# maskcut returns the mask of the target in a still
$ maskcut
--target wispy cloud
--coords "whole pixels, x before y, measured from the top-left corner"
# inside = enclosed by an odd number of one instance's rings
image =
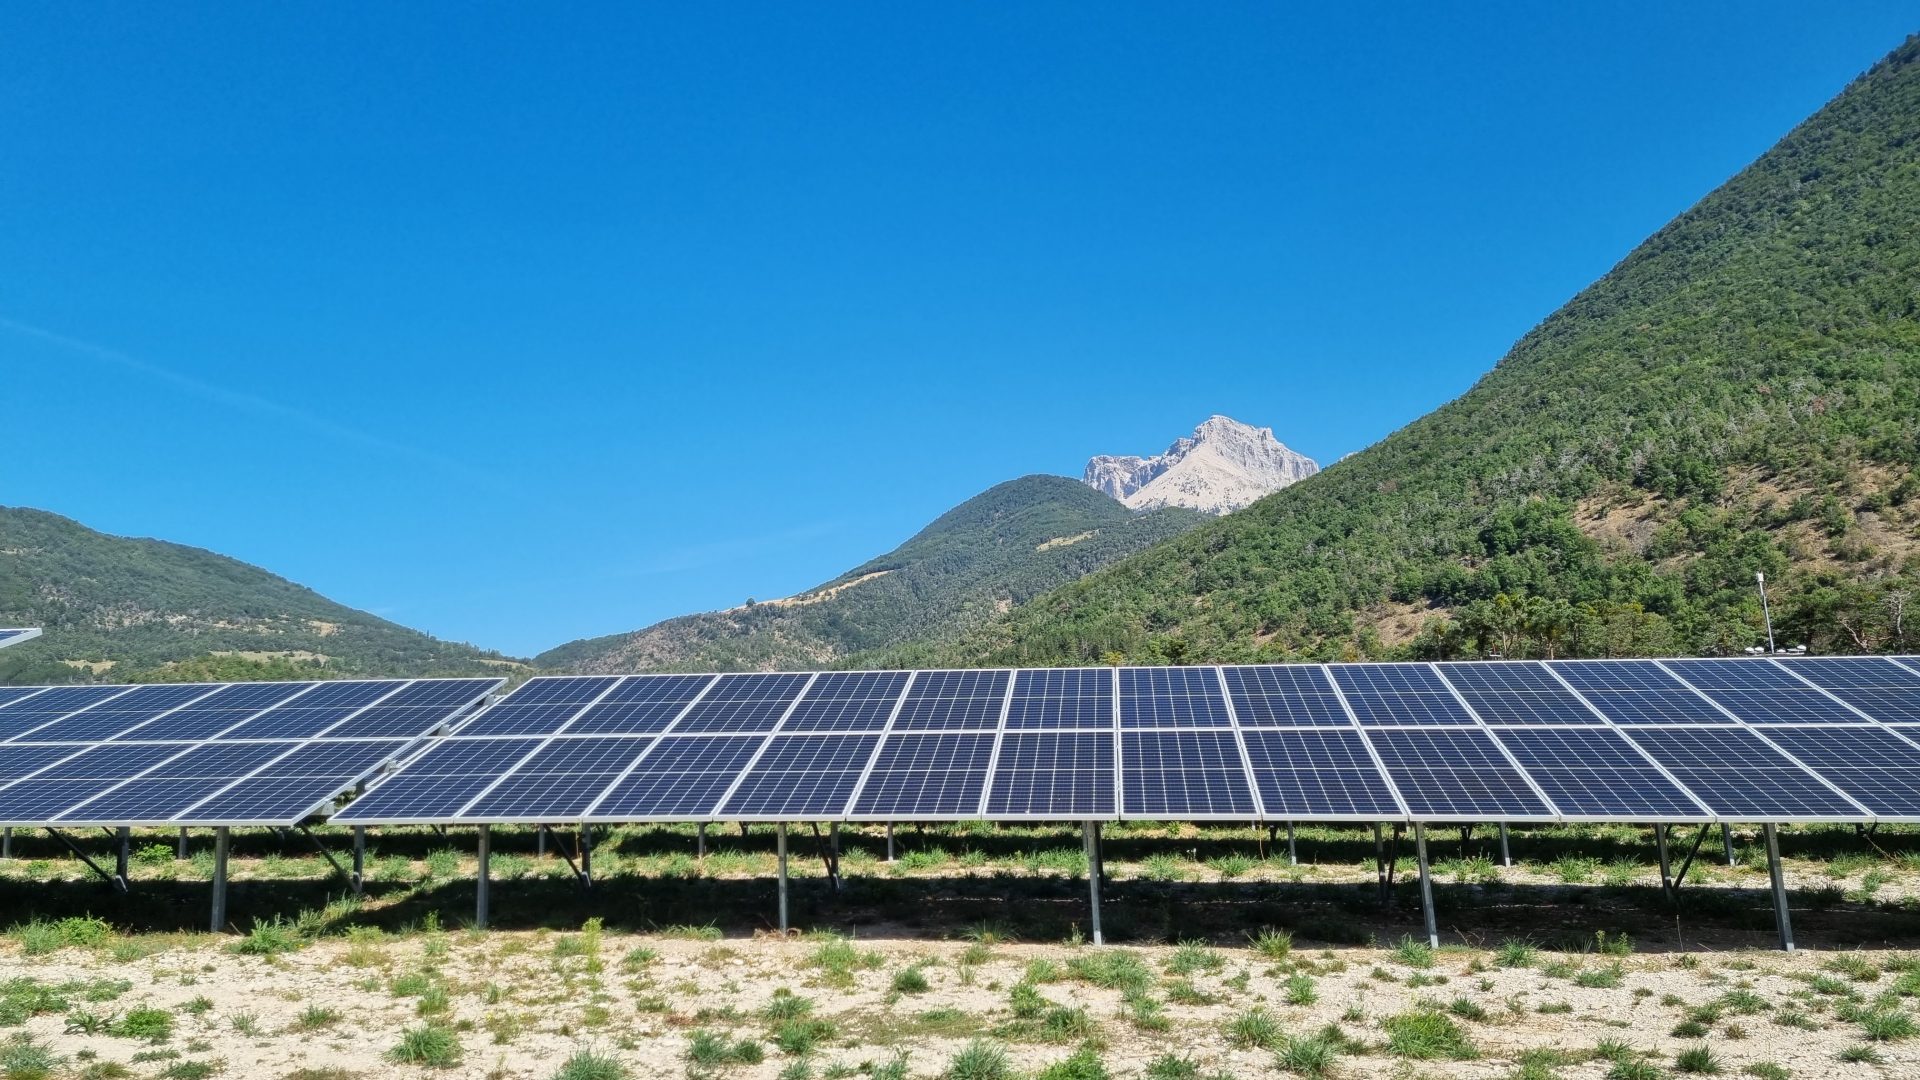
[[[0,316],[0,329],[102,363],[129,371],[241,412],[288,422],[329,439],[415,460],[476,481],[484,479],[483,474],[450,457],[330,420],[313,412],[202,379],[121,351]]]

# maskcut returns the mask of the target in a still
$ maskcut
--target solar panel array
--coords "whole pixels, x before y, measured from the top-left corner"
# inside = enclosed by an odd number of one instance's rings
[[[210,684],[107,685],[0,688],[0,824],[11,826],[184,826],[296,824],[482,702],[505,680],[483,678]]]
[[[40,636],[41,632],[40,628],[0,628],[0,649]]]
[[[1269,821],[1920,821],[1920,660],[1904,657],[1427,663],[539,677],[458,728],[333,818],[358,824],[677,821],[1151,819]]]

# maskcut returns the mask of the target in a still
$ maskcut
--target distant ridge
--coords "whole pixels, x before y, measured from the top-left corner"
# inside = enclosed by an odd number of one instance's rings
[[[1217,414],[1199,425],[1191,435],[1176,440],[1164,453],[1150,457],[1099,455],[1088,461],[1082,481],[1138,510],[1178,505],[1216,515],[1235,510],[1320,471],[1317,463],[1279,443],[1271,428],[1257,428]]]

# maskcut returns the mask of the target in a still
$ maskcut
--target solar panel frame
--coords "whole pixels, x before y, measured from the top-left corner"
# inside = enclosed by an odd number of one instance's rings
[[[23,643],[41,636],[42,628],[0,628],[0,649]]]

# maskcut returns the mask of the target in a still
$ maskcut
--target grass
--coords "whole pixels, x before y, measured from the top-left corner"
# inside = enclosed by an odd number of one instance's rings
[[[1084,1045],[1067,1058],[1044,1067],[1035,1076],[1035,1080],[1109,1080],[1110,1074],[1104,1064],[1096,1046]]]
[[[1675,1070],[1681,1073],[1693,1075],[1716,1075],[1722,1071],[1722,1065],[1705,1043],[1679,1051],[1675,1056]]]
[[[1862,1015],[1857,1021],[1867,1039],[1877,1042],[1899,1041],[1912,1037],[1918,1030],[1911,1014],[1895,1009],[1873,1010]]]
[[[1534,964],[1538,956],[1538,949],[1530,940],[1509,938],[1502,942],[1495,953],[1495,963],[1502,968],[1529,968]]]
[[[1842,1049],[1837,1056],[1838,1060],[1848,1063],[1861,1064],[1882,1064],[1886,1061],[1884,1057],[1874,1046],[1863,1044],[1856,1044]]]
[[[1278,1047],[1283,1033],[1278,1021],[1263,1008],[1255,1007],[1239,1014],[1226,1023],[1224,1032],[1230,1044],[1243,1049],[1262,1049],[1271,1050]]]
[[[1638,1059],[1627,1059],[1614,1062],[1605,1074],[1606,1080],[1664,1080],[1665,1074],[1661,1069],[1650,1062]]]
[[[730,1039],[723,1033],[705,1029],[691,1031],[685,1056],[689,1062],[695,1065],[710,1067],[728,1065],[755,1065],[764,1060],[764,1051],[760,1043],[750,1039]]]
[[[113,937],[112,927],[104,921],[90,916],[79,916],[50,921],[35,919],[9,927],[6,935],[19,943],[24,954],[28,956],[40,956],[65,948],[94,948],[108,943]]]
[[[1013,1073],[1006,1051],[996,1044],[983,1040],[974,1040],[954,1056],[942,1076],[946,1080],[1011,1080]]]
[[[167,1041],[172,1037],[175,1021],[173,1014],[168,1010],[144,1006],[128,1010],[112,1027],[113,1034],[119,1037],[156,1044]]]
[[[1225,958],[1200,942],[1182,942],[1164,964],[1165,968],[1170,974],[1185,976],[1200,973],[1213,973],[1225,966]]]
[[[65,1059],[28,1036],[21,1034],[12,1037],[0,1047],[0,1076],[8,1080],[51,1080],[62,1067]]]
[[[1293,946],[1293,934],[1285,930],[1267,928],[1252,937],[1252,946],[1257,953],[1265,959],[1275,962],[1283,962],[1289,959]]]
[[[1430,969],[1434,965],[1435,953],[1430,944],[1408,936],[1402,938],[1393,950],[1396,959],[1405,966],[1420,970]]]
[[[1464,1031],[1447,1015],[1430,1007],[1414,1009],[1385,1018],[1381,1023],[1388,1035],[1387,1050],[1395,1056],[1417,1060],[1469,1060],[1477,1057],[1477,1051]]]
[[[1343,1048],[1341,1041],[1323,1033],[1307,1037],[1282,1037],[1276,1049],[1275,1064],[1280,1070],[1317,1080],[1330,1075],[1338,1055]]]
[[[1101,988],[1121,990],[1144,988],[1153,984],[1152,970],[1135,954],[1121,950],[1098,950],[1075,955],[1068,965],[1068,972],[1079,980]]]
[[[458,1065],[462,1057],[462,1047],[457,1034],[447,1027],[428,1024],[404,1030],[398,1043],[387,1051],[387,1058],[393,1062],[443,1068]]]
[[[629,1080],[633,1075],[629,1067],[617,1058],[591,1050],[580,1050],[565,1060],[553,1075],[552,1080]]]
[[[891,989],[895,992],[905,994],[921,994],[927,992],[932,988],[920,964],[901,969],[894,974],[891,981]]]
[[[242,955],[271,956],[295,951],[303,946],[305,942],[293,923],[274,918],[254,921],[247,936],[230,946],[232,952]]]

